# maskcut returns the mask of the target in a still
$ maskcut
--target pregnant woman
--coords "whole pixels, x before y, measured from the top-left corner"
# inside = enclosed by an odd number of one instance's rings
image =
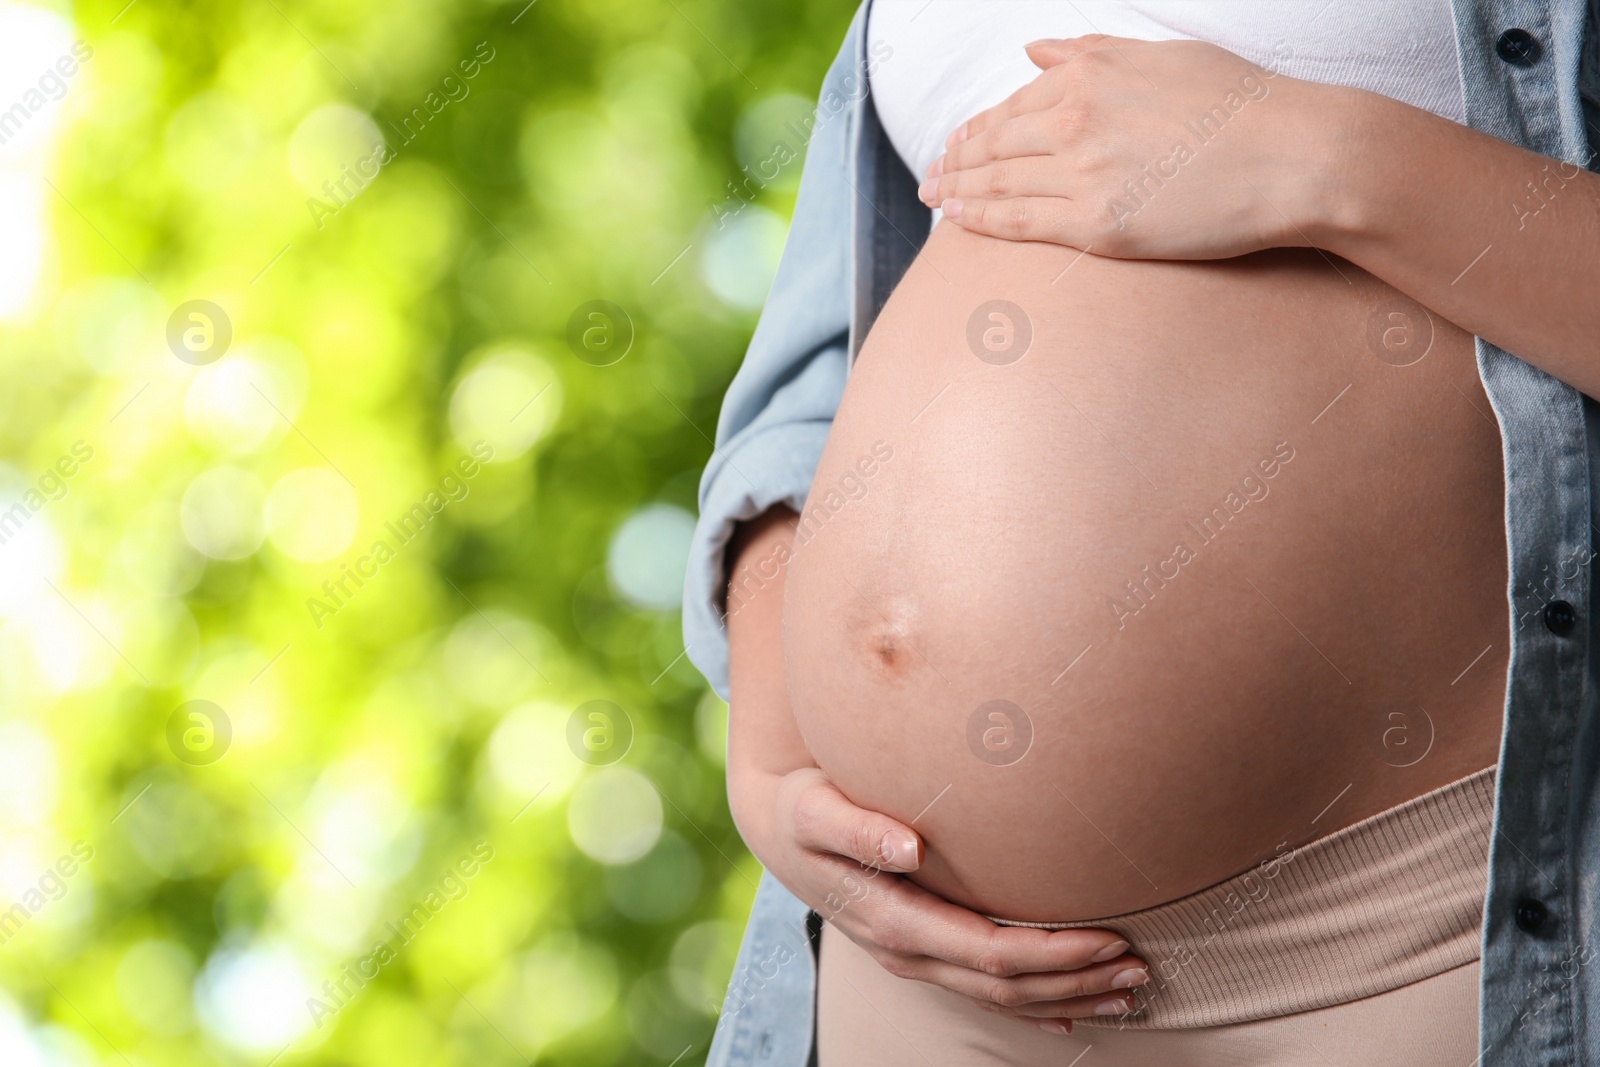
[[[855,53],[871,97],[840,115],[852,152],[829,158],[819,133],[775,295],[729,398],[701,501],[712,583],[734,521],[725,611],[732,693],[728,782],[735,817],[756,855],[822,917],[815,1045],[819,1064],[1067,1064],[1088,1050],[1109,1064],[1517,1063],[1513,1049],[1581,1040],[1544,1013],[1591,997],[1581,964],[1549,990],[1528,976],[1588,950],[1574,874],[1595,861],[1576,845],[1593,803],[1593,755],[1562,739],[1595,727],[1586,632],[1594,408],[1574,390],[1599,387],[1600,191],[1592,174],[1467,130],[1465,120],[1509,132],[1507,93],[1491,92],[1472,47],[1514,72],[1557,61],[1526,28],[1487,33],[1480,5],[1437,2],[1356,10],[1336,2],[879,3],[857,18]],[[1582,145],[1577,86],[1559,87],[1571,121],[1544,148]],[[938,222],[896,194],[913,173]],[[808,216],[845,234],[802,234]],[[816,172],[846,190],[817,196]]]

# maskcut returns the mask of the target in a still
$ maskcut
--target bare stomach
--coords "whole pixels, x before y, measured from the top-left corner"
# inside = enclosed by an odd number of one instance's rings
[[[786,586],[785,653],[795,717],[816,761],[854,802],[916,824],[930,851],[917,880],[938,894],[996,916],[1039,921],[1095,918],[1153,906],[1217,882],[1260,861],[1496,762],[1509,642],[1500,438],[1476,371],[1471,337],[1349,264],[1312,251],[1282,250],[1216,263],[1122,262],[1045,245],[1005,243],[940,224],[879,317],[854,367],[807,504]]]

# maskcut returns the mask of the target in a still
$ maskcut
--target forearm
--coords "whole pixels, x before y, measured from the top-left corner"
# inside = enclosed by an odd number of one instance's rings
[[[730,807],[741,834],[755,851],[771,835],[772,797],[783,775],[814,764],[796,725],[790,708],[782,645],[783,591],[796,514],[781,505],[740,526],[728,548],[729,729],[727,766]]]
[[[1588,394],[1600,396],[1600,198],[1600,175],[1529,151],[1376,94],[1336,89],[1344,104],[1328,111],[1334,158],[1346,161],[1307,231],[1314,242],[1378,276],[1438,314]]]

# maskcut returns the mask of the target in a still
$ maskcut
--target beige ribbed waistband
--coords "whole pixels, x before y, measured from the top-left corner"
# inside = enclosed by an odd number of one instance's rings
[[[1277,1017],[1353,1001],[1414,983],[1478,959],[1494,801],[1495,767],[1490,767],[1268,860],[1224,882],[1157,907],[1103,919],[1056,923],[1003,923],[1052,929],[1088,927],[1115,929],[1151,967],[1151,981],[1135,991],[1137,1007],[1126,1015],[1076,1020],[1081,1025],[1166,1029],[1214,1026]]]

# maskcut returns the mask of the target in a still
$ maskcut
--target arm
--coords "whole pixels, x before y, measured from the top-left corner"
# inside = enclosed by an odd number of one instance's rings
[[[797,514],[779,507],[740,527],[729,548],[730,591],[751,587],[751,571],[761,571],[762,583],[729,616],[730,709],[727,788],[736,825],[754,854],[789,889],[898,976],[930,982],[955,991],[987,1009],[1014,1015],[1050,1031],[1070,1032],[1072,1017],[1090,1016],[1107,1000],[1126,1010],[1131,1005],[1116,983],[1119,975],[1147,976],[1140,962],[1126,954],[1127,943],[1107,930],[1050,931],[1000,926],[929,893],[894,873],[917,869],[923,844],[910,828],[882,814],[857,808],[816,767],[796,726],[788,700],[781,636],[786,559]]]
[[[1348,159],[1347,180],[1304,214],[1302,225],[1315,243],[1352,261],[1451,321],[1591,396],[1600,395],[1600,363],[1594,338],[1600,337],[1600,176],[1575,164],[1561,163],[1376,94],[1337,89],[1342,107],[1322,122],[1316,136]]]
[[[1124,258],[1218,259],[1271,247],[1316,246],[1340,254],[1455,323],[1588,394],[1600,394],[1600,365],[1592,339],[1600,333],[1600,303],[1592,297],[1600,272],[1600,177],[1575,163],[1561,163],[1378,94],[1272,75],[1217,47],[1189,41],[1141,42],[1115,38],[1083,38],[1030,45],[1030,55],[1045,71],[1032,84],[952,133],[946,156],[934,164],[923,195],[960,225],[998,237],[1056,242]],[[1203,114],[1231,91],[1238,104],[1222,136],[1201,144],[1170,118]],[[1144,176],[1152,162],[1164,165],[1159,183]],[[1174,142],[1188,138],[1188,156],[1176,160]],[[1128,196],[1128,180],[1142,181],[1142,196]]]

